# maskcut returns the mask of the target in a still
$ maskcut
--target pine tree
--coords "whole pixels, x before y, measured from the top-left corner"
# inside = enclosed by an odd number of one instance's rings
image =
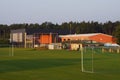
[[[115,33],[114,33],[117,39],[117,43],[120,44],[120,26],[119,24],[116,28]]]

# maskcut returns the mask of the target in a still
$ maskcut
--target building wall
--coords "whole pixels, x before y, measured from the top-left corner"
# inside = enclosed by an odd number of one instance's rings
[[[16,30],[11,30],[10,38],[11,42],[12,43],[13,43],[17,46],[22,45],[22,47],[29,47],[27,46],[32,47],[34,47],[34,45],[48,44],[55,43],[58,41],[58,34],[56,33],[46,33],[42,32],[44,33],[38,32],[40,33],[34,32],[34,29],[32,33],[31,31],[31,35],[29,32],[29,35],[25,29],[18,29]]]
[[[82,50],[82,44],[79,44],[75,43],[70,45],[71,46],[71,50]]]
[[[90,39],[86,36],[81,36],[83,37],[79,36],[76,36],[78,37],[74,36],[74,37],[63,37],[61,38],[63,43],[63,41],[74,40],[88,40]]]
[[[112,37],[112,36],[100,33],[90,36],[89,35],[89,34],[84,36],[82,35],[83,36],[78,36],[74,35],[73,37],[73,34],[71,38],[71,36],[66,36],[68,37],[65,36],[61,37],[62,42],[70,40],[90,40],[103,43],[116,43],[115,40],[116,39]]]
[[[115,38],[114,38],[111,36],[104,34],[100,34],[93,36],[89,37],[91,41],[92,40],[97,42],[106,43],[115,43]]]
[[[14,46],[19,47],[26,47],[26,34],[25,29],[18,29],[16,30],[11,30],[10,37],[10,41]]]
[[[52,42],[52,35],[50,34],[42,34],[41,36],[40,34],[40,39],[39,40],[40,44],[51,44]]]

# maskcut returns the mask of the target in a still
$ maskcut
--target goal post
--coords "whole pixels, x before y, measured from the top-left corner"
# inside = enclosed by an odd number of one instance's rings
[[[11,39],[10,36],[3,36],[5,37],[1,36],[0,39],[0,57],[3,56],[14,56],[14,46],[12,42],[11,43]]]
[[[14,44],[12,42],[9,46],[9,56],[14,56]]]
[[[80,51],[81,51],[81,71],[83,72],[90,73],[94,73],[94,48],[93,47],[89,48],[85,47],[84,48],[82,47]]]

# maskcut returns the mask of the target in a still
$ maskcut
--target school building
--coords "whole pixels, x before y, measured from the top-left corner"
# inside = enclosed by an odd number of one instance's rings
[[[95,42],[104,43],[116,43],[115,38],[113,36],[101,33],[91,33],[87,34],[77,34],[63,35],[58,36],[60,37],[62,42],[69,41],[82,41],[86,40],[93,41],[95,44]]]
[[[78,41],[92,41],[94,43],[103,43],[101,44],[109,43],[113,44],[117,42],[116,41],[114,37],[113,36],[101,33],[97,33],[81,34],[69,34],[69,31],[63,30],[46,29],[45,29],[17,29],[15,30],[11,30],[10,37],[10,41],[14,46],[18,47],[31,48],[35,47],[48,46],[50,44],[58,43],[69,42],[75,41],[79,43],[77,44],[81,43]]]
[[[69,33],[69,31],[61,30],[47,29],[17,29],[15,30],[11,30],[10,37],[10,41],[14,46],[19,47],[25,47],[26,49],[26,47],[30,48],[42,46],[45,46],[49,44],[56,43],[60,42],[60,39],[58,35],[60,34],[64,35]]]

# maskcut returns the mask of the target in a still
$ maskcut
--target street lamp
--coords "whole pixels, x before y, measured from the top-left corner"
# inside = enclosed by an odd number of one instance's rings
[[[71,23],[70,25],[70,37],[71,35]],[[71,47],[71,36],[70,38],[70,49]]]

